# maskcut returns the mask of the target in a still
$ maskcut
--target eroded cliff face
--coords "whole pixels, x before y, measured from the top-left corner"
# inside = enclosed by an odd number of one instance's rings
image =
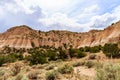
[[[53,30],[48,32],[44,32],[35,30],[32,29],[27,26],[23,25],[21,26],[17,26],[9,29],[5,32],[1,34],[0,35],[0,47],[9,46],[9,47],[22,48],[31,48],[33,47],[32,42],[36,47],[41,46],[52,46],[57,48],[59,47],[63,47],[65,43],[66,44],[68,48],[72,45],[74,49],[75,48],[87,46],[89,46],[104,45],[106,43],[112,43],[119,42],[120,40],[120,22],[119,22],[115,23],[116,24],[110,26],[103,30],[92,30],[88,32],[80,33],[73,32],[67,31],[57,31]]]

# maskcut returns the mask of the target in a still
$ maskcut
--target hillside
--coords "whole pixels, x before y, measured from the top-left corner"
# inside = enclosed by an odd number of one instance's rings
[[[9,46],[9,47],[22,48],[32,48],[34,43],[34,46],[38,47],[39,46],[52,46],[57,48],[59,47],[63,47],[65,43],[66,44],[68,48],[72,45],[74,49],[75,48],[87,46],[104,45],[106,43],[110,43],[119,42],[120,40],[120,22],[118,22],[114,24],[110,26],[109,26],[103,30],[91,30],[88,32],[81,33],[66,31],[56,31],[54,30],[46,32],[34,30],[29,27],[25,25],[13,27],[9,29],[5,32],[0,34],[0,47]]]

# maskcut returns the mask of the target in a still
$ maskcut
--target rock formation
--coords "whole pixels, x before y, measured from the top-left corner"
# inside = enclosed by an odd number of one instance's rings
[[[104,45],[106,43],[113,43],[120,42],[120,22],[118,22],[114,24],[110,26],[109,26],[103,30],[92,30],[88,32],[79,33],[75,32],[65,31],[60,31],[54,30],[46,32],[35,30],[34,30],[29,27],[25,25],[13,27],[9,29],[5,32],[0,34],[0,48],[6,46],[18,48],[31,48],[35,46],[35,47],[42,46],[50,46],[58,48],[59,47],[63,47],[65,44],[68,48],[69,47],[72,45],[74,49],[75,48],[87,46],[89,46]]]

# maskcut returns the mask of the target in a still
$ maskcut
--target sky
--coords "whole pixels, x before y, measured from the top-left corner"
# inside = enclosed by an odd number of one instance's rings
[[[88,31],[92,29],[103,29],[108,26],[120,20],[120,0],[0,0],[0,32],[3,32],[12,27],[21,25],[25,25],[29,26],[34,29],[43,31],[56,30],[66,30],[76,32],[84,32]]]

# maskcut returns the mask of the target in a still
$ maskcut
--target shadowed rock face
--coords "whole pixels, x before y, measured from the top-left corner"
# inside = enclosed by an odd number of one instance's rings
[[[59,47],[63,47],[65,43],[68,46],[66,47],[70,47],[71,44],[74,48],[75,48],[87,46],[89,46],[104,45],[106,43],[112,43],[119,42],[120,40],[120,22],[118,22],[116,23],[115,24],[108,27],[103,30],[92,30],[88,32],[80,33],[73,32],[67,31],[57,31],[53,30],[48,32],[44,32],[35,30],[32,29],[27,26],[23,25],[21,26],[17,26],[9,29],[5,32],[1,34],[0,35],[0,47],[8,46],[18,48],[32,48],[32,44],[30,43],[33,43],[36,47],[39,46],[53,46],[57,48]]]

